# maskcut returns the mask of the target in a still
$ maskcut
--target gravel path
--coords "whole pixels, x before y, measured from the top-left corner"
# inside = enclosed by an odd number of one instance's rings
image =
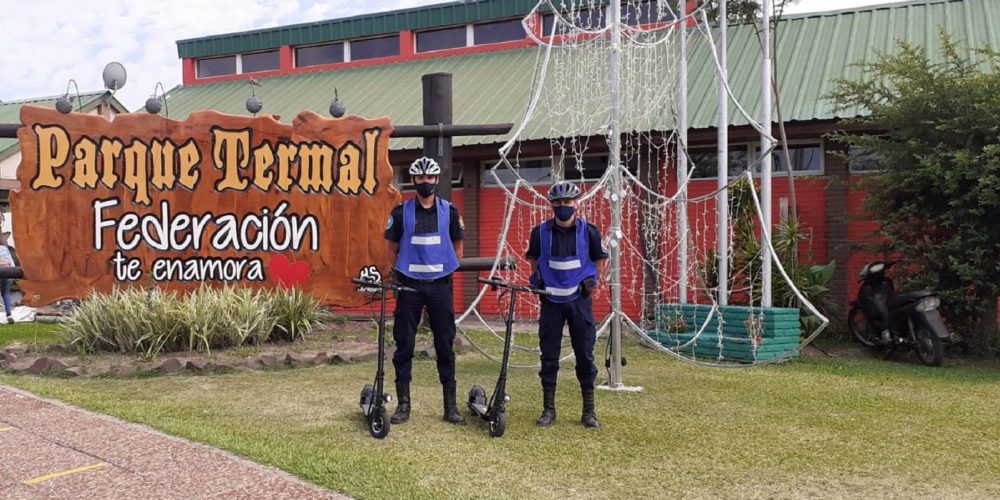
[[[148,428],[75,408],[6,386],[0,386],[0,498],[26,499],[71,498],[132,499],[252,498],[291,499],[348,498],[321,489],[281,471],[260,465],[219,450],[163,434]]]

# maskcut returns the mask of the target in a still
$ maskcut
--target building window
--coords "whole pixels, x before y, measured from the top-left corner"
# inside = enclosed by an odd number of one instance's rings
[[[296,67],[305,67],[344,62],[344,43],[329,44],[305,47],[300,47],[295,49],[295,57]]]
[[[478,24],[474,25],[474,41],[475,45],[479,45],[497,43],[524,39],[526,35],[520,19],[513,19],[509,20]]]
[[[848,150],[848,157],[847,159],[850,173],[864,173],[877,172],[884,169],[879,165],[877,158],[874,154],[866,152],[855,146],[850,146]]]
[[[264,71],[277,70],[280,66],[279,52],[275,50],[271,51],[241,55],[242,63],[242,73],[250,73]]]
[[[627,3],[622,5],[622,21],[631,26],[643,25],[671,21],[673,18],[669,11],[660,12],[657,0],[644,0],[636,3]]]
[[[400,52],[400,44],[398,34],[392,36],[360,40],[350,42],[350,60],[355,61],[360,60],[398,56]]]
[[[590,30],[594,30],[602,28],[605,24],[605,10],[600,8],[593,9],[584,9],[573,11],[562,12],[561,15],[564,20],[557,28],[555,35],[561,35],[577,29]],[[543,17],[543,36],[548,36],[552,33],[553,25],[555,18],[555,14],[545,14]],[[572,27],[563,24],[568,22]]]
[[[416,52],[426,52],[454,48],[465,47],[467,43],[467,29],[465,25],[453,27],[420,32],[416,33]]]
[[[554,160],[550,157],[543,158],[525,158],[517,161],[513,169],[503,166],[497,168],[496,172],[504,186],[513,186],[519,176],[531,184],[553,184],[553,168]],[[581,158],[571,157],[563,160],[563,180],[576,181],[596,181],[605,173],[608,163],[608,155],[588,155]],[[483,187],[498,187],[497,181],[489,171],[495,163],[484,162]]]
[[[198,78],[205,78],[219,76],[237,74],[237,57],[234,55],[229,56],[200,59],[197,62],[197,74]]]
[[[690,179],[716,178],[718,174],[718,155],[717,148],[698,147],[696,148],[689,148],[688,152]],[[728,152],[728,174],[730,178],[740,176],[746,171],[748,164],[748,147],[745,143],[740,145],[731,145]]]
[[[464,169],[462,163],[453,163],[452,166],[451,176],[452,180],[452,188],[462,188],[463,172]],[[399,178],[397,183],[398,187],[413,187],[412,177],[409,173],[408,168],[401,168],[397,167],[396,170],[399,174]]]
[[[798,174],[822,174],[823,170],[823,149],[820,144],[810,143],[803,144],[788,144],[789,154],[792,164],[792,171]],[[783,149],[780,145],[776,145],[772,152],[772,173],[781,175],[787,172],[785,164],[785,157]],[[755,147],[755,158],[760,156],[760,147]],[[760,163],[755,170],[758,174],[760,171]]]
[[[516,165],[512,165],[513,169],[503,166],[496,168],[496,174],[503,186],[513,186],[518,177],[522,178],[531,184],[549,184],[553,183],[551,159],[521,159]],[[483,176],[483,187],[495,187],[499,185],[494,177],[489,171],[493,165],[491,164],[486,164],[486,171]]]

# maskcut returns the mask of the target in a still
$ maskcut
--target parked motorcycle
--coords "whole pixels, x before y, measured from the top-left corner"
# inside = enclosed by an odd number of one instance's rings
[[[886,276],[885,272],[895,264],[891,261],[876,261],[867,264],[859,274],[859,281],[862,285],[848,315],[848,326],[854,336],[864,345],[882,350],[887,360],[894,352],[914,349],[922,363],[927,366],[940,366],[943,361],[943,341],[951,336],[943,322],[938,309],[941,301],[929,289],[897,294],[892,280]]]

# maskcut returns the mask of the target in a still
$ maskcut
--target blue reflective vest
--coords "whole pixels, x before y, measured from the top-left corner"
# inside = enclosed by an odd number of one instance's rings
[[[416,202],[413,198],[403,203],[403,231],[396,263],[396,270],[413,279],[438,279],[452,274],[459,266],[450,235],[450,204],[437,196],[436,203],[438,229],[433,233],[415,234],[416,216]]]
[[[575,223],[576,255],[564,257],[552,257],[552,240],[554,221],[550,220],[542,224],[539,229],[540,247],[540,254],[537,263],[538,271],[545,285],[545,290],[551,294],[546,297],[549,301],[560,303],[570,302],[580,297],[579,284],[587,278],[597,279],[597,266],[590,258],[586,222],[578,218]]]

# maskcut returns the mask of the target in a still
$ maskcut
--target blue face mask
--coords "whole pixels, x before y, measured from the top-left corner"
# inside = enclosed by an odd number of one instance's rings
[[[426,183],[420,183],[415,185],[416,190],[419,195],[424,198],[428,197],[435,192],[436,188],[436,184]]]
[[[573,217],[575,210],[575,208],[571,206],[557,206],[552,208],[556,218],[563,222],[569,221]]]

